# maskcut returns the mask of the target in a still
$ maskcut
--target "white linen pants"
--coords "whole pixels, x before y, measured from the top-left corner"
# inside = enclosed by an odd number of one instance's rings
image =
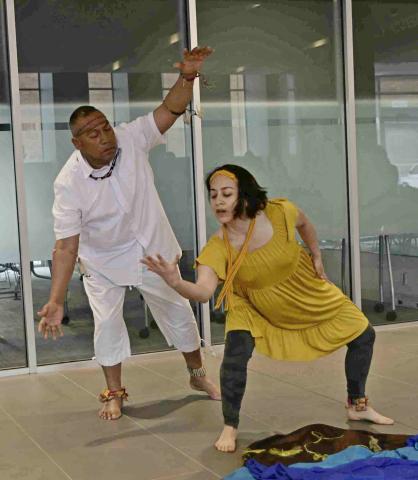
[[[95,272],[89,272],[83,279],[84,286],[93,312],[95,326],[94,337],[94,349],[96,359],[101,366],[115,366],[131,355],[130,343],[128,333],[123,316],[123,306],[126,287],[113,284],[109,279]],[[142,295],[167,343],[183,352],[191,352],[200,348],[200,337],[195,318],[190,303],[169,286],[157,275],[143,268],[142,284],[135,286]]]

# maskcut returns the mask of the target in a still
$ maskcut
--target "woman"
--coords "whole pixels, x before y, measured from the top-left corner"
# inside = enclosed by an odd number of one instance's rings
[[[365,316],[335,285],[329,282],[325,274],[315,229],[303,212],[287,199],[268,200],[265,192],[247,170],[235,165],[223,165],[209,174],[206,181],[212,209],[222,227],[209,240],[197,260],[197,283],[188,282],[182,279],[177,266],[178,258],[171,264],[161,257],[147,257],[142,261],[152,271],[158,274],[173,288],[187,299],[205,302],[212,297],[220,281],[224,284],[217,301],[217,307],[224,301],[227,312],[224,358],[221,368],[221,385],[224,428],[214,447],[221,451],[230,452],[235,450],[240,407],[246,384],[247,364],[255,347],[258,352],[279,360],[304,361],[316,359],[347,345],[345,365],[348,392],[347,415],[350,420],[366,420],[379,424],[393,424],[393,420],[379,414],[369,404],[364,390],[372,356],[375,332]],[[295,238],[296,229],[310,252],[309,256]]]

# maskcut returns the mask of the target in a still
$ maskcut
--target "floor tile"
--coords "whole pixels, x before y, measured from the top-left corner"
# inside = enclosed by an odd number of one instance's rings
[[[193,472],[203,466],[184,455],[176,448],[144,429],[139,422],[134,422],[127,417],[117,421],[106,422],[92,416],[90,411],[78,419],[62,423],[58,429],[53,422],[49,423],[28,417],[19,417],[18,421],[25,426],[25,430],[33,437],[70,476],[77,479],[98,477],[102,479],[113,479],[116,471],[124,471],[124,479],[137,479],[150,480],[159,476],[180,474]]]
[[[13,418],[6,414],[0,408],[1,435],[0,436],[0,478],[3,480],[12,480],[16,479],[29,480],[71,480],[71,478],[61,467],[56,464],[50,455],[36,444],[24,430]]]
[[[30,480],[88,480],[95,478],[114,480],[122,471],[124,480],[209,480],[220,479],[242,465],[242,451],[253,441],[278,433],[288,433],[304,425],[320,422],[345,428],[365,429],[374,432],[417,434],[418,430],[418,414],[415,407],[418,396],[418,327],[378,332],[374,358],[366,390],[375,408],[396,420],[395,426],[376,426],[362,422],[347,422],[345,408],[344,349],[313,362],[276,362],[255,353],[249,367],[247,390],[243,401],[237,448],[233,455],[217,452],[213,445],[222,428],[223,420],[220,402],[212,401],[205,395],[190,389],[184,360],[178,352],[133,357],[124,364],[123,383],[127,386],[130,396],[125,408],[125,416],[119,420],[107,422],[98,418],[99,403],[96,397],[105,385],[100,367],[64,367],[61,371],[22,376],[0,378],[0,420],[3,426],[0,441],[0,480],[20,478]],[[209,376],[218,382],[223,346],[213,348],[215,357],[206,349],[205,362]]]
[[[183,374],[181,379],[175,381],[168,377],[159,377],[152,371],[131,363],[124,366],[122,372],[122,384],[126,387],[130,397],[129,401],[132,401],[164,392],[164,395],[170,395],[178,393],[188,387],[188,375],[184,368]],[[99,367],[97,368],[87,369],[65,372],[65,376],[70,380],[84,389],[94,396],[98,396],[105,386],[103,373]]]
[[[0,404],[5,410],[14,415],[30,415],[33,417],[47,413],[50,415],[57,414],[56,420],[62,416],[65,422],[65,416],[82,411],[93,405],[93,400],[88,394],[72,383],[59,373],[42,373],[44,374],[10,377],[1,379],[0,398]]]
[[[150,356],[143,360],[138,359],[138,365],[146,369],[154,372],[164,377],[176,382],[183,382],[186,375],[187,378],[187,373],[184,360],[182,356],[173,352],[170,356],[170,361],[161,357],[155,360]],[[212,379],[213,381],[218,382],[220,365],[222,360],[223,354],[222,349],[214,348],[214,357],[208,350],[203,359],[208,374]]]
[[[219,475],[211,473],[211,472],[204,470],[206,471],[197,471],[193,473],[172,476],[166,477],[167,476],[157,478],[152,480],[217,480],[221,478]]]

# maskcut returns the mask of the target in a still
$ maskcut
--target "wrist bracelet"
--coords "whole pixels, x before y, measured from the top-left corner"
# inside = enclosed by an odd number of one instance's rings
[[[176,116],[180,116],[184,114],[186,112],[186,108],[184,111],[180,112],[176,112],[170,109],[167,105],[165,101],[162,102],[166,109],[172,114]]]
[[[184,74],[182,71],[180,74],[183,79],[184,80],[190,82],[194,81],[195,79],[196,78],[200,76],[200,73],[198,72],[193,73],[195,74],[189,74],[194,76],[189,76],[188,74]]]

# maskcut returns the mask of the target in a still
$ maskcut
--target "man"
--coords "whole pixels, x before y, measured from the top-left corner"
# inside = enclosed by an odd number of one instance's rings
[[[84,272],[84,284],[94,316],[95,326],[94,340],[95,356],[104,373],[108,388],[99,396],[104,405],[99,414],[102,419],[112,420],[120,418],[123,400],[128,396],[121,382],[121,362],[131,355],[129,339],[122,312],[126,286],[137,287],[147,303],[157,324],[169,343],[182,351],[190,376],[190,384],[193,389],[205,391],[212,399],[220,399],[219,389],[206,377],[200,354],[200,337],[190,304],[153,273],[142,269],[140,258],[159,252],[169,258],[179,255],[181,251],[164,211],[154,184],[152,171],[148,161],[148,151],[163,140],[162,136],[186,109],[192,97],[193,83],[204,61],[213,52],[209,47],[196,48],[190,52],[185,49],[183,61],[174,65],[180,70],[179,78],[162,103],[154,112],[113,129],[102,112],[88,105],[76,108],[70,119],[72,142],[76,149],[62,169],[54,184],[55,198],[53,209],[56,242],[53,254],[52,281],[49,302],[37,313],[42,317],[38,329],[44,337],[62,335],[63,304],[66,290],[78,257]]]

